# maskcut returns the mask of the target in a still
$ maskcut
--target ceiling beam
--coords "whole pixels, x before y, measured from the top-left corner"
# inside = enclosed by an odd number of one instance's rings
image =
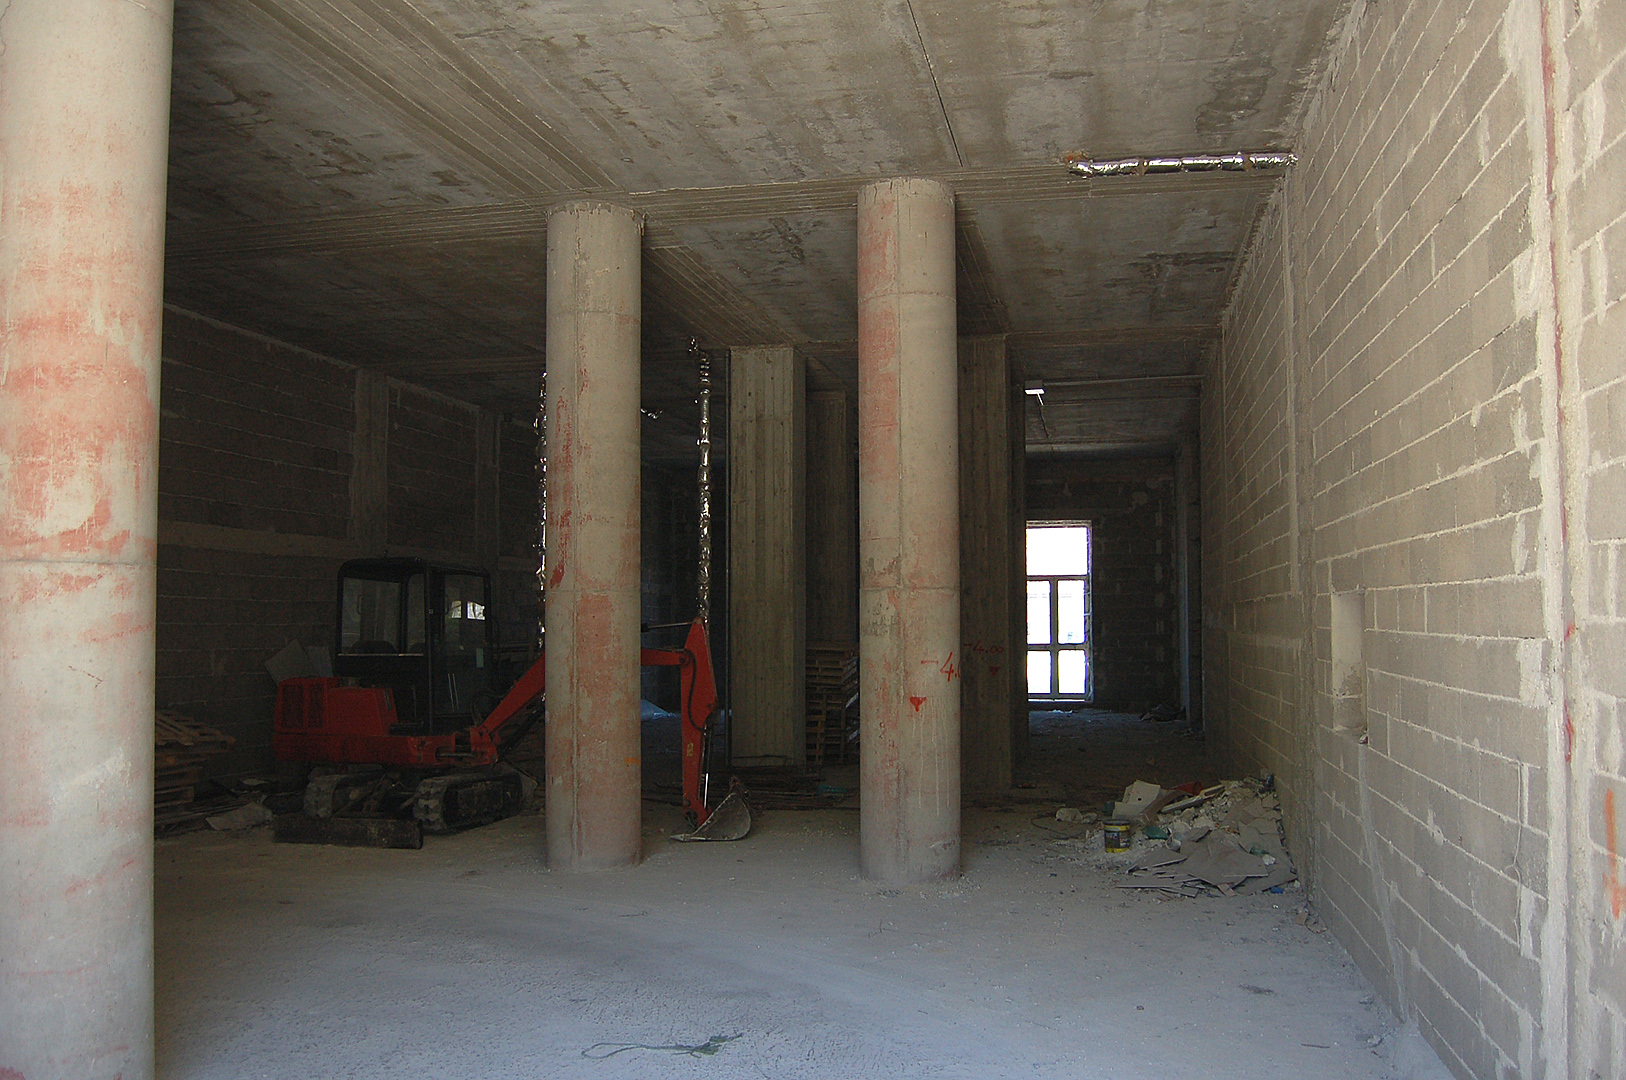
[[[585,194],[575,191],[567,196],[502,202],[475,207],[428,207],[318,216],[197,228],[175,223],[167,248],[167,258],[176,263],[212,262],[294,252],[374,250],[419,244],[479,243],[525,236],[543,242],[548,207]],[[1082,179],[1056,163],[1046,162],[998,169],[967,169],[933,175],[954,189],[963,220],[974,220],[978,208],[1015,203],[1073,201],[1102,198],[1159,196],[1175,192],[1268,190],[1281,180],[1274,174],[1218,172]],[[643,212],[655,234],[680,227],[813,214],[855,214],[858,189],[878,178],[866,175],[790,183],[640,192],[596,191],[591,194]]]
[[[1192,323],[1102,327],[1084,327],[1059,331],[1010,333],[1007,347],[1019,351],[1085,348],[1216,341],[1220,335],[1219,323]]]

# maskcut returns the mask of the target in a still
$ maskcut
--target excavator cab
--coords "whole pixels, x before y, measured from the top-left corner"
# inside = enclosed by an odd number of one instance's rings
[[[462,731],[480,720],[493,704],[494,620],[488,617],[490,582],[484,571],[408,558],[372,558],[347,561],[341,568],[338,583],[338,617],[333,669],[336,677],[355,680],[360,686],[390,689],[396,718],[389,735],[430,736]]]

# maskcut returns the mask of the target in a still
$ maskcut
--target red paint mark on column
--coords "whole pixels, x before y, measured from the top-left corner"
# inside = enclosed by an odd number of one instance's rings
[[[919,713],[927,698],[922,696],[915,696],[911,695],[909,699],[914,708],[915,712]]]
[[[996,677],[1001,669],[1001,665],[991,665],[990,670],[990,674]]]
[[[1626,881],[1622,881],[1620,873],[1614,791],[1606,788],[1604,795],[1604,802],[1607,867],[1604,874],[1605,891],[1609,898],[1612,914],[1619,921],[1626,913]]]
[[[954,666],[953,661],[954,653],[951,652],[941,666],[939,670],[946,674],[946,681],[952,681],[958,673],[958,669]]]

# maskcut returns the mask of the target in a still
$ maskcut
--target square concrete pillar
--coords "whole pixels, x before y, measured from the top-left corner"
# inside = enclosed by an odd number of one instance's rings
[[[807,407],[806,495],[807,539],[807,631],[808,641],[856,646],[858,581],[857,522],[856,413],[848,393],[837,391],[809,392]]]
[[[868,185],[860,191],[858,213],[861,807],[860,860],[864,876],[895,883],[923,882],[957,874],[960,854],[960,693],[959,424],[957,381],[954,194],[931,180],[899,179]]]
[[[739,348],[731,351],[729,447],[730,689],[732,763],[739,766],[800,766],[805,760],[805,704],[806,584],[804,499],[805,453],[805,365],[792,346]]]
[[[1012,515],[1020,515],[1022,493],[1013,484],[1012,441],[1024,438],[1020,426],[1013,431],[1006,340],[1002,335],[961,339],[958,352],[960,449],[961,675],[962,779],[966,791],[984,793],[1008,791],[1012,783],[1014,740],[1013,702],[1021,686],[1026,643],[1012,631],[1019,623],[1012,611],[1025,601],[1013,584],[1025,579],[1024,550],[1011,527]]]

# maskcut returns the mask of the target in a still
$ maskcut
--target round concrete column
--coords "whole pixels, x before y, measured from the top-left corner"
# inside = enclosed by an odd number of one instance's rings
[[[925,179],[896,179],[865,186],[858,206],[861,793],[861,871],[868,877],[894,883],[922,882],[958,873],[960,847],[960,727],[958,438],[954,196],[944,185]]]
[[[631,210],[603,203],[581,202],[561,206],[549,215],[547,239],[547,552],[545,608],[547,670],[546,821],[549,866],[567,869],[600,869],[636,864],[641,852],[640,646],[640,218]]]
[[[153,1073],[152,865],[157,416],[172,8],[168,0],[13,0],[0,17],[0,405],[0,1077],[148,1079]]]

